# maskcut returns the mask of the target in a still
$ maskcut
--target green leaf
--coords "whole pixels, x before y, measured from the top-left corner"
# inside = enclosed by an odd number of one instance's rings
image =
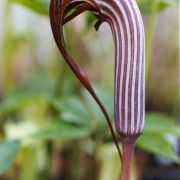
[[[145,128],[145,132],[148,133],[165,134],[171,134],[180,137],[180,126],[179,126],[176,124],[174,119],[164,114],[158,113],[147,113],[146,115]]]
[[[155,134],[147,133],[143,133],[140,137],[137,142],[137,145],[141,148],[147,151],[155,154],[161,156],[165,157],[174,161],[175,162],[180,163],[180,159],[176,153],[172,145],[165,137]]]
[[[17,3],[26,7],[32,10],[37,13],[41,14],[42,15],[46,15],[46,17],[49,13],[49,2],[51,1],[47,0],[10,0],[11,2],[16,3]]]
[[[69,123],[64,122],[59,120],[60,121],[53,121],[42,128],[39,132],[34,135],[34,137],[45,140],[62,140],[64,141],[78,139],[88,137],[91,133],[89,129],[89,128],[82,127],[80,126],[76,126]]]
[[[158,13],[164,10],[173,5],[178,5],[178,2],[180,1],[176,0],[152,0],[154,1],[150,0],[141,0],[137,1],[139,2],[138,4],[140,9],[143,14],[147,14]]]
[[[146,115],[145,128],[144,132],[137,142],[137,145],[141,148],[152,153],[168,158],[176,162],[179,162],[180,160],[178,156],[172,146],[170,142],[167,140],[166,135],[169,134],[180,137],[180,128],[175,122],[175,120],[168,116],[164,114],[158,113],[147,113]]]
[[[35,95],[39,95],[41,94],[49,96],[49,95],[53,95],[55,90],[54,91],[55,82],[49,77],[45,74],[44,73],[42,74],[38,73],[40,74],[36,74],[31,77],[24,83],[16,89],[15,94],[21,94]]]
[[[44,95],[40,94],[39,96],[37,95],[38,96],[23,95],[11,96],[7,98],[1,103],[0,104],[0,116],[11,116],[14,114],[12,113],[17,113],[21,112],[21,110],[25,108],[28,103],[34,103],[38,104],[38,105],[43,103],[47,104],[50,103],[50,98]]]
[[[25,106],[29,101],[33,101],[37,103],[37,102],[42,101],[47,101],[48,104],[51,99],[52,99],[54,91],[54,82],[49,78],[41,75],[37,75],[32,78],[25,83],[20,86],[13,92],[8,94],[0,103],[0,115],[6,115],[14,112]]]
[[[4,172],[9,169],[12,164],[15,159],[16,156],[20,145],[21,144],[17,141],[2,141],[4,142],[0,142],[0,174],[4,173]]]
[[[97,125],[101,126],[99,128],[103,129],[107,127],[107,124],[104,116],[99,107],[90,94],[85,90],[84,89],[83,94],[85,99],[92,115],[97,121],[99,124]],[[96,86],[93,86],[97,95],[102,102],[108,112],[109,116],[112,117],[113,117],[114,111],[114,106],[113,104],[114,98],[112,94],[112,93],[107,90],[103,88],[101,88],[95,85]]]
[[[88,31],[90,28],[92,28],[96,21],[96,17],[90,13],[87,13],[86,16],[86,27]]]
[[[67,98],[56,99],[53,104],[53,105],[57,110],[61,112],[61,117],[64,121],[75,124],[85,126],[90,127],[91,121],[90,114],[86,106],[80,98],[76,97],[65,97]]]

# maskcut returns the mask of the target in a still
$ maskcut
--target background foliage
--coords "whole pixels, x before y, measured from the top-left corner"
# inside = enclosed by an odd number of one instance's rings
[[[5,4],[2,45],[1,59],[3,59],[0,64],[4,69],[0,92],[0,136],[1,140],[0,145],[0,174],[7,176],[19,178],[24,180],[29,179],[47,179],[53,174],[57,173],[53,164],[53,157],[57,156],[56,151],[60,149],[61,151],[70,152],[70,156],[74,164],[77,164],[76,169],[70,168],[68,175],[77,179],[83,176],[89,167],[83,169],[81,159],[86,159],[90,156],[94,169],[90,168],[94,175],[88,178],[108,179],[110,177],[117,180],[119,163],[117,159],[117,153],[112,143],[106,122],[101,112],[96,104],[90,96],[81,86],[64,63],[51,39],[53,47],[50,54],[49,60],[43,64],[37,59],[44,59],[40,56],[48,49],[38,49],[38,33],[35,34],[32,30],[27,29],[23,32],[17,33],[13,30],[12,13],[12,4],[17,4],[30,10],[42,18],[48,19],[48,12],[49,0],[10,0],[3,3]],[[83,18],[65,27],[65,34],[68,45],[71,51],[79,61],[89,74],[92,81],[95,85],[95,90],[108,109],[109,113],[113,120],[113,96],[112,71],[109,70],[113,65],[112,63],[105,65],[99,73],[98,71],[99,66],[102,61],[98,62],[92,60],[92,57],[97,59],[113,44],[110,42],[108,47],[102,46],[103,42],[91,33],[94,21],[94,17],[87,13]],[[147,98],[146,127],[144,132],[137,142],[137,149],[151,153],[161,157],[165,157],[176,163],[180,163],[180,159],[171,142],[168,137],[173,137],[177,140],[180,136],[180,127],[177,123],[178,112],[176,107],[178,106],[177,93],[174,94],[171,106],[168,110],[152,108],[150,85],[147,85]],[[139,0],[138,4],[146,22],[146,73],[147,83],[151,81],[151,61],[153,58],[152,50],[155,34],[155,29],[158,15],[163,11],[179,3],[175,0]],[[24,58],[33,62],[28,73],[22,71]],[[117,169],[117,173],[112,173],[112,169],[107,168],[106,160],[110,163],[112,168]],[[89,35],[92,44],[92,46],[83,41],[83,35],[87,41]],[[78,28],[84,22],[84,25],[79,32]],[[106,74],[107,69],[112,75]],[[100,72],[104,75],[98,78]],[[20,77],[26,74],[26,78]],[[99,162],[102,165],[97,168]],[[24,49],[26,54],[22,54]],[[97,169],[100,173],[95,173]],[[82,47],[82,53],[79,51]],[[17,61],[18,57],[21,61]],[[83,63],[83,59],[87,60]],[[110,57],[112,60],[112,53]]]

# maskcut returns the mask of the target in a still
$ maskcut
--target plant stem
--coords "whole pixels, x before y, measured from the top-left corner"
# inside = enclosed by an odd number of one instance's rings
[[[158,5],[158,1],[154,0],[152,1],[153,5],[152,11],[149,17],[148,24],[146,32],[146,80],[148,79],[149,75],[150,66],[151,60],[151,55],[153,42],[153,38],[154,36],[155,30],[157,19],[157,12],[156,12]]]
[[[4,60],[3,65],[4,63],[4,81],[3,79],[4,86],[3,93],[4,95],[8,93],[7,92],[11,91],[13,88],[14,83],[13,79],[12,60],[13,49],[12,42],[13,33],[12,20],[12,12],[11,6],[9,2],[10,1],[5,1],[4,8],[4,21],[5,21],[3,25],[3,38],[2,42],[3,46],[2,48],[3,52],[2,53],[2,57]]]
[[[135,147],[135,143],[137,138],[137,135],[136,137],[132,136],[123,136],[122,139],[122,150],[123,150],[122,154],[122,158],[121,173],[120,180],[130,180],[131,174],[131,167],[133,156],[134,151]]]

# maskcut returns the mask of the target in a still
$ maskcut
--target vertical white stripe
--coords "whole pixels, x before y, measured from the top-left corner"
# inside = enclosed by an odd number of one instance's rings
[[[142,60],[143,46],[142,44],[143,40],[143,33],[142,28],[143,30],[142,22],[140,13],[136,3],[133,1],[131,1],[135,9],[137,16],[139,26],[142,27],[141,29],[140,27],[140,52],[139,67],[139,73],[142,71],[141,66],[142,61],[143,59]],[[141,104],[140,99],[140,94],[138,97],[138,114],[137,119],[138,117],[137,122],[137,124],[139,124],[138,121],[140,121],[140,115],[141,107],[140,109]],[[142,78],[138,76],[139,83],[138,86],[138,95],[139,93],[140,87],[139,85],[142,83],[140,78]],[[138,133],[139,129],[138,130],[139,125],[137,125],[136,133]],[[134,81],[135,81],[135,77],[133,75],[134,79],[133,81]],[[133,91],[133,95],[134,97],[134,93]],[[134,82],[132,82],[134,83],[136,82]]]
[[[139,73],[138,78],[139,76],[138,92],[138,111],[137,126],[137,133],[142,132],[142,130],[144,127],[143,123],[141,126],[140,123],[141,119],[140,118],[141,114],[140,116],[141,106],[141,93],[140,95],[141,91],[141,83],[143,83],[143,87],[144,85],[144,81],[142,82],[141,80],[142,64],[145,58],[144,56],[143,58],[143,53],[145,50],[144,45],[145,47],[145,39],[144,30],[143,26],[144,27],[142,19],[140,12],[136,3],[134,3],[134,5],[137,9],[137,13],[139,14],[139,18],[141,22],[141,32],[142,38],[140,42],[141,46],[140,53],[141,57],[140,62]],[[144,121],[144,114],[143,117],[142,121]],[[143,95],[145,91],[143,88]],[[144,108],[144,106],[142,107]],[[144,113],[144,109],[143,110]]]
[[[144,65],[143,66],[144,70],[142,71],[144,71],[143,78],[143,109],[144,107],[143,111],[143,115],[142,119],[143,117],[141,127],[141,132],[142,132],[144,128],[145,114],[145,36],[144,29],[143,27],[143,32],[144,40],[143,38],[144,47],[143,45],[144,51],[143,50],[144,54],[144,58],[143,56],[144,60]]]
[[[122,68],[120,72],[121,73],[120,88],[120,100],[118,99],[116,99],[116,101],[120,101],[115,103],[120,103],[119,106],[119,112],[120,118],[119,116],[120,123],[120,127],[119,127],[123,132],[122,125],[122,120],[123,122],[122,118],[121,109],[122,103],[121,105],[122,101],[121,99],[122,93],[122,80],[124,79],[122,79],[124,71],[125,54],[125,37],[123,29],[123,26],[121,21],[120,18],[115,10],[110,5],[106,3],[101,1],[100,3],[104,5],[106,7],[111,11],[112,11],[112,12],[116,18],[119,24],[122,41],[121,43],[122,45]],[[117,76],[116,74],[116,85],[117,83],[117,79],[118,81],[117,77],[119,76],[118,74],[119,62],[120,61],[119,58],[119,45],[120,41],[117,41],[117,57],[116,72]],[[116,32],[116,36],[118,39],[118,34],[117,25],[114,26]],[[108,16],[112,16],[106,12],[103,13],[110,15]],[[116,89],[116,93],[118,90],[119,89]]]
[[[118,101],[117,103],[118,99],[115,99],[115,104],[119,103],[119,110],[120,118],[119,116],[120,123],[120,127],[119,129],[126,133],[127,132],[128,120],[128,94],[129,76],[131,57],[131,38],[129,22],[127,15],[124,8],[121,3],[117,0],[115,0],[115,1],[121,12],[125,21],[125,25],[127,30],[127,36],[128,40],[129,41],[125,42],[125,33],[122,27],[121,19],[116,11],[111,5],[106,2],[105,2],[98,0],[99,4],[103,5],[109,9],[114,15],[118,21],[122,40],[121,44],[122,44],[122,67],[120,72],[121,74],[120,85],[120,89],[119,102]],[[137,133],[143,129],[144,119],[144,112],[143,115],[143,121],[141,125],[140,124],[141,98],[140,99],[141,93],[141,83],[145,83],[141,81],[141,75],[143,59],[145,57],[142,57],[143,52],[144,36],[144,32],[142,19],[137,5],[136,2],[132,1],[135,11],[137,14],[138,24],[140,28],[140,53],[139,72],[138,77],[139,81],[138,88],[138,113],[137,126],[136,133]],[[133,13],[134,13],[130,4],[129,1],[125,1],[130,11],[134,29],[134,59],[131,59],[134,61],[133,70],[133,79],[132,86],[131,107],[131,133],[134,133],[134,96],[136,75],[137,55],[137,40],[138,42],[137,35],[137,28],[135,18]],[[124,71],[125,55],[125,43],[129,44],[128,45],[128,52],[127,65],[126,84],[125,105],[125,119],[122,119],[121,109],[122,107],[122,87]],[[120,47],[118,39],[117,40],[117,52],[116,77],[115,82],[117,86],[117,77],[119,76],[118,72],[120,59],[119,58],[119,52],[118,52]],[[117,24],[115,24],[114,27],[116,38],[118,38],[118,33]],[[122,129],[122,124],[123,120],[125,123],[125,129]],[[106,12],[102,12],[110,16],[112,15]],[[117,94],[118,88],[118,87],[116,87],[115,91]],[[144,96],[143,99],[144,101]]]
[[[125,123],[125,127],[124,132],[127,133],[128,123],[128,93],[129,77],[129,73],[128,73],[130,68],[130,64],[131,52],[131,39],[130,28],[128,18],[124,8],[120,2],[119,0],[115,0],[115,1],[120,9],[124,18],[125,22],[125,24],[127,31],[127,37],[128,41],[127,43],[128,47],[128,51],[127,66],[126,82],[125,95],[125,120],[124,118]],[[121,80],[120,84],[121,83],[120,87],[121,91],[120,96],[120,103],[122,103],[121,100],[122,102],[121,96],[122,98],[122,88],[123,76],[121,76]],[[120,71],[123,73],[125,72]]]
[[[134,13],[130,4],[129,5],[129,1],[127,1],[127,4],[130,11],[131,16],[133,23],[133,27],[134,33],[133,31],[134,39],[134,57],[132,58],[135,58],[130,60],[133,61],[133,76],[132,85],[131,94],[132,92],[131,97],[131,133],[134,133],[134,101],[135,85],[136,70],[137,58],[137,44],[138,46],[137,41],[137,30],[136,21],[134,15]]]

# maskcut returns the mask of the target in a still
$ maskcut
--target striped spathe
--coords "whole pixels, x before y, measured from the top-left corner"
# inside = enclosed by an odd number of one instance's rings
[[[119,133],[124,135],[128,135],[141,134],[143,130],[144,126],[144,119],[145,103],[144,105],[145,97],[145,75],[144,71],[145,49],[145,45],[144,28],[143,21],[136,3],[134,0],[98,0],[96,1],[99,5],[101,10],[102,15],[106,16],[110,25],[112,30],[115,43],[116,52],[115,59],[115,102],[115,112],[114,110],[115,117],[116,127]]]
[[[144,128],[145,104],[145,42],[144,27],[141,15],[135,0],[51,0],[50,7],[50,19],[53,35],[56,43],[63,57],[75,75],[96,101],[105,117],[109,126],[112,136],[120,156],[122,163],[122,169],[121,180],[129,180],[130,174],[130,166],[135,145],[135,142],[137,138],[142,132]],[[110,25],[113,36],[115,48],[115,61],[114,94],[114,116],[116,128],[120,135],[122,147],[122,153],[120,150],[117,138],[114,132],[111,121],[106,109],[96,94],[86,74],[71,55],[66,46],[63,34],[63,25],[84,11],[90,11],[97,17],[97,21],[95,25],[97,31],[102,22],[106,22]]]

